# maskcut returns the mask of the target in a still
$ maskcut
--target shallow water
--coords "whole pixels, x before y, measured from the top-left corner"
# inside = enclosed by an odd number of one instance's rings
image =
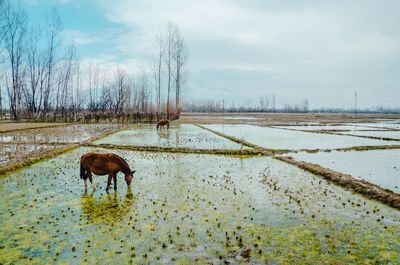
[[[4,166],[10,163],[12,163],[19,162],[36,154],[36,153],[54,149],[59,148],[62,146],[52,145],[46,145],[24,144],[15,144],[9,143],[11,144],[0,144],[0,167]]]
[[[259,120],[263,118],[248,116],[229,116],[227,117],[223,117],[224,119],[233,120]]]
[[[386,138],[399,139],[400,141],[400,131],[353,131],[349,132],[339,132],[342,134],[350,134],[364,136],[369,136]]]
[[[364,126],[372,128],[378,128],[395,129],[400,129],[400,123],[380,122],[382,123],[359,123],[355,125],[357,125]]]
[[[122,128],[126,125],[114,124],[75,124],[73,125],[49,128],[34,129],[30,130],[19,131],[4,133],[0,134],[0,142],[22,142],[33,143],[37,142],[46,143],[62,142],[73,143],[81,142],[89,139],[95,136],[103,134],[113,130]]]
[[[319,130],[326,131],[353,131],[351,132],[362,130],[360,131],[367,130],[375,130],[372,128],[363,126],[351,125],[315,125],[299,126],[295,125],[297,126],[275,126],[275,128],[279,128],[304,131],[304,130],[309,131],[315,131]],[[385,129],[380,129],[383,130]]]
[[[38,164],[0,179],[0,194],[2,201],[0,208],[0,263],[24,264],[29,263],[108,264],[147,263],[180,264],[207,263],[222,264],[226,261],[236,263],[243,262],[281,264],[285,263],[308,264],[342,264],[372,262],[386,263],[399,260],[400,212],[346,191],[285,163],[266,157],[249,158],[186,154],[175,154],[117,151],[136,171],[131,190],[127,190],[122,175],[118,176],[118,192],[105,193],[106,177],[94,177],[97,188],[93,193],[90,187],[86,193],[83,188],[83,181],[79,179],[79,158],[83,153],[94,150],[106,152],[101,149],[81,148],[56,158]]]
[[[340,136],[328,134],[311,133],[298,131],[294,131],[249,125],[206,125],[206,127],[240,139],[243,139],[249,142],[266,148],[275,149],[290,149],[294,150],[303,149],[330,149],[357,146],[382,145],[386,145],[391,144],[386,141],[347,136]]]
[[[303,152],[295,154],[289,154],[296,160],[314,163],[333,170],[351,175],[356,178],[363,179],[383,187],[391,190],[400,194],[400,149],[395,149],[391,150],[379,150],[359,151],[339,152],[335,151],[329,152],[307,153]]]
[[[94,142],[96,144],[105,144],[128,145],[151,146],[174,147],[205,148],[203,149],[240,149],[241,145],[226,139],[213,133],[190,124],[180,124],[182,125],[171,126],[169,130],[156,130],[155,125],[141,125],[129,130],[118,132]]]

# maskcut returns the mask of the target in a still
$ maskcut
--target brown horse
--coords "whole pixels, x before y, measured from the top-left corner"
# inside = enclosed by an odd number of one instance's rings
[[[158,130],[160,126],[162,130],[163,127],[164,129],[165,124],[167,127],[167,129],[169,129],[170,123],[170,121],[166,119],[160,119],[162,120],[158,121],[157,126],[157,130]]]
[[[125,160],[119,156],[115,154],[103,154],[90,152],[86,154],[81,157],[80,170],[80,178],[85,181],[85,190],[87,187],[87,179],[89,179],[94,189],[92,174],[93,173],[96,175],[108,175],[108,180],[106,190],[107,192],[110,187],[113,178],[114,184],[114,190],[118,189],[117,188],[117,173],[121,172],[125,174],[125,180],[128,187],[130,187],[133,175],[136,171],[131,171],[129,166]]]

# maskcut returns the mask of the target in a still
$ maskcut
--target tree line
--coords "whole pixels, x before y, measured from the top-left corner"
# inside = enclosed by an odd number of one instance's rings
[[[113,117],[131,120],[127,117],[135,117],[136,122],[142,118],[148,120],[159,119],[163,117],[171,119],[179,118],[181,110],[181,98],[187,74],[188,49],[179,27],[170,21],[165,30],[157,35],[154,47],[153,57],[149,63],[149,70],[134,74],[120,68],[112,71],[94,63],[83,66],[78,55],[77,49],[73,44],[65,45],[62,38],[62,23],[59,13],[55,8],[46,15],[46,24],[42,28],[30,25],[28,17],[22,6],[13,4],[10,0],[0,0],[0,117],[3,117],[6,109],[12,119],[31,119],[43,121],[58,120],[72,121],[87,120],[87,117],[104,117],[111,121]]]

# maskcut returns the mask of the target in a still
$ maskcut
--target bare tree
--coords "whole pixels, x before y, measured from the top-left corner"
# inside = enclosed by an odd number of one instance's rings
[[[5,0],[0,0],[0,42],[1,44],[6,34],[8,29],[7,24],[7,11],[10,7],[9,6],[9,2]],[[0,50],[1,52],[1,48]]]
[[[165,40],[166,42],[164,60],[166,66],[167,76],[167,104],[166,109],[167,115],[167,119],[169,119],[170,107],[170,99],[171,83],[173,76],[174,72],[173,57],[173,47],[174,37],[176,26],[176,25],[171,22],[168,22],[167,26],[167,30]]]
[[[173,40],[173,59],[175,66],[175,93],[176,91],[175,100],[175,110],[179,116],[180,112],[180,101],[181,91],[184,79],[185,68],[188,57],[188,50],[185,43],[183,36],[182,36],[179,28],[175,25]]]
[[[13,7],[9,6],[5,11],[5,23],[6,29],[4,37],[4,46],[8,56],[8,60],[11,71],[11,83],[8,82],[8,78],[6,78],[6,83],[10,106],[11,113],[14,119],[18,120],[18,105],[21,98],[21,93],[23,85],[23,64],[24,48],[26,33],[26,28],[27,18],[25,13],[21,6]]]
[[[162,60],[164,55],[165,49],[165,42],[162,33],[159,33],[156,38],[156,54],[153,60],[153,69],[155,81],[156,99],[156,111],[159,113],[161,110],[161,89],[162,67]]]
[[[46,87],[44,92],[43,107],[44,114],[48,113],[50,105],[50,94],[53,83],[54,68],[57,62],[56,57],[56,51],[60,44],[59,36],[61,29],[61,22],[58,11],[55,9],[53,9],[50,15],[47,19],[48,25],[47,54],[47,82]]]
[[[127,88],[127,73],[124,71],[118,68],[115,79],[114,100],[114,112],[117,113],[121,113],[123,109],[125,103],[125,99]]]
[[[139,96],[139,100],[140,110],[143,112],[147,112],[148,110],[149,104],[150,92],[148,88],[148,81],[147,74],[144,72],[143,71],[141,78],[140,89]]]
[[[46,65],[44,53],[39,49],[40,31],[38,30],[31,29],[29,33],[29,41],[27,55],[27,63],[28,79],[28,83],[24,89],[24,95],[25,101],[27,105],[29,114],[34,118],[36,118],[40,111],[43,95],[43,90],[46,79]]]

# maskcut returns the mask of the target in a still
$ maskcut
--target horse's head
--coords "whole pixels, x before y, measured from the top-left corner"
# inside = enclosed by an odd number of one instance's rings
[[[133,174],[137,171],[132,171],[129,173],[125,174],[125,180],[127,184],[128,187],[130,187],[132,179],[133,179]]]

